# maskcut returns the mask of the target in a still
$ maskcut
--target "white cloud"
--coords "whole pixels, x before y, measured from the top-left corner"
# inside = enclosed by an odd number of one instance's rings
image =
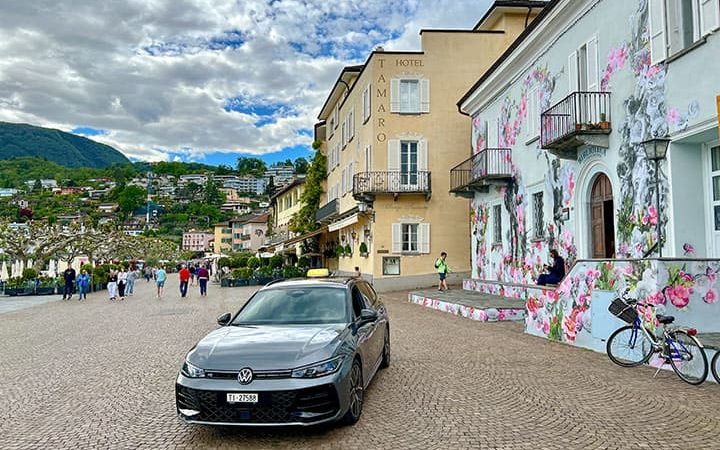
[[[393,49],[417,49],[419,28],[472,26],[485,10],[489,0],[432,2],[413,0],[386,2],[379,0],[322,2],[318,0],[241,1],[219,0],[128,0],[120,2],[98,2],[94,0],[36,0],[4,3],[0,21],[0,119],[70,130],[80,125],[107,130],[108,134],[95,137],[134,158],[152,160],[167,159],[170,153],[185,153],[196,159],[209,152],[244,152],[263,154],[299,144],[310,144],[311,137],[299,134],[298,130],[312,128],[318,111],[342,66],[362,62],[370,49],[381,43]],[[291,106],[272,123],[257,127],[257,115],[222,109],[228,99],[238,96]]]

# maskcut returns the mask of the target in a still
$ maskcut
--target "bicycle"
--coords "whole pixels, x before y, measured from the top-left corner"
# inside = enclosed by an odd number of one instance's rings
[[[711,365],[711,369],[713,377],[714,377],[718,384],[720,384],[720,351],[716,351],[716,352],[712,359]]]
[[[657,321],[663,326],[662,337],[658,336],[643,324],[638,311],[638,307],[654,307],[654,305],[641,303],[636,300],[628,298],[626,293],[612,301],[608,309],[611,313],[629,324],[618,329],[610,336],[607,342],[607,353],[611,361],[622,367],[634,367],[647,363],[655,353],[659,353],[665,363],[669,363],[680,379],[692,385],[698,385],[704,382],[708,374],[708,361],[702,345],[696,337],[697,330],[692,328],[676,327],[669,327],[675,320],[674,316],[656,315]],[[659,367],[654,376],[660,371]]]

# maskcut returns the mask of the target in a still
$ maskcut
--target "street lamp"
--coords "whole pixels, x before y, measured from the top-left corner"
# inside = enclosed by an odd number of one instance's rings
[[[659,256],[662,257],[662,248],[663,244],[661,234],[661,223],[660,196],[659,173],[659,161],[665,159],[666,157],[670,141],[669,137],[659,137],[657,138],[652,138],[642,142],[642,143],[647,159],[654,161],[655,167],[656,210],[658,216],[657,221],[657,230],[658,248]]]

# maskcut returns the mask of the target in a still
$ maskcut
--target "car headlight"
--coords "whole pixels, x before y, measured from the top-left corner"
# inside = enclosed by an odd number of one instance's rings
[[[343,358],[342,356],[311,365],[298,368],[293,370],[291,376],[293,378],[315,378],[329,375],[338,371],[341,365]]]
[[[185,361],[182,367],[181,372],[186,376],[192,378],[200,378],[205,377],[205,373],[204,369],[198,368],[200,367],[195,366],[187,361]]]

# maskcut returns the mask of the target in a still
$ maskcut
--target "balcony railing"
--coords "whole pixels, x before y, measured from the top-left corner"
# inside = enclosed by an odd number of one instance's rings
[[[339,213],[339,203],[337,199],[334,199],[318,209],[315,216],[316,222],[322,222],[330,220]]]
[[[284,241],[289,239],[290,237],[288,232],[279,232],[281,233],[276,233],[271,236],[266,238],[265,244],[268,245],[273,245]]]
[[[431,192],[431,172],[427,171],[406,172],[398,171],[379,171],[375,172],[363,172],[355,175],[353,181],[353,196],[362,198],[379,194],[392,194],[396,195],[410,193],[424,193],[428,197]]]
[[[588,142],[578,137],[593,135],[608,135],[611,131],[610,92],[574,92],[541,114],[541,146],[546,149],[560,151],[574,150],[581,145],[587,143],[603,146],[602,143]]]
[[[450,171],[450,191],[454,193],[463,193],[472,192],[474,188],[488,185],[492,180],[504,181],[512,178],[512,150],[509,148],[486,148],[459,164]]]
[[[241,234],[240,238],[242,241],[246,241],[251,239],[251,235],[249,234]]]

